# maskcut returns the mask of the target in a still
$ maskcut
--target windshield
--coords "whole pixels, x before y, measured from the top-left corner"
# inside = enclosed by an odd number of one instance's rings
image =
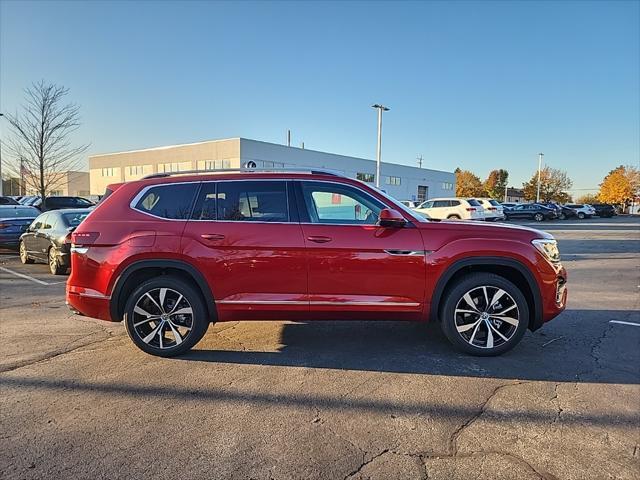
[[[495,200],[494,199],[490,199],[489,202],[492,206],[496,206],[497,207],[501,206],[501,204]]]
[[[390,196],[385,192],[375,187],[371,187],[388,200],[399,210],[401,210],[409,214],[411,218],[415,218],[417,221],[426,223],[429,220],[418,212],[415,211],[402,204],[402,203]]]
[[[19,207],[17,208],[6,208],[0,209],[0,218],[32,218],[36,217],[41,213],[37,209],[29,207]]]

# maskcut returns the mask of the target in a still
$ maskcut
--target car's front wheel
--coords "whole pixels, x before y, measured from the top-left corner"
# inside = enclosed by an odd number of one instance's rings
[[[445,335],[457,349],[470,354],[480,356],[492,356],[501,354],[513,348],[522,338],[528,326],[529,310],[525,297],[518,287],[503,277],[489,273],[477,273],[468,275],[458,282],[446,293],[440,312],[441,327]]]
[[[168,275],[164,275],[144,282],[130,295],[125,308],[125,322],[128,335],[138,348],[149,354],[164,357],[169,357],[181,354],[191,349],[205,334],[210,323],[205,305],[200,294],[190,284],[179,278]]]
[[[578,212],[577,217],[578,215],[578,218],[582,220],[583,218],[584,220],[586,216],[585,213],[581,212]]]
[[[536,213],[534,216],[534,220],[538,222],[540,222],[544,220],[544,215],[541,213]]]

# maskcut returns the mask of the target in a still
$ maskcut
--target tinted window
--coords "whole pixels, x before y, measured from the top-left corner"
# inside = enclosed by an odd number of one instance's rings
[[[423,209],[432,208],[434,203],[433,201],[426,201],[418,207]]]
[[[138,200],[134,208],[142,212],[168,219],[187,219],[189,216],[193,200],[198,183],[184,183],[182,184],[160,185],[149,188]]]
[[[248,221],[271,222],[288,222],[289,218],[286,183],[282,181],[232,181],[228,182],[219,182],[217,186],[217,193],[214,198],[217,209],[217,219],[221,221]],[[204,214],[201,209],[200,215]]]
[[[477,200],[473,199],[469,199],[466,201],[470,204],[469,205],[476,207],[481,205]]]
[[[345,185],[321,182],[302,182],[303,195],[311,223],[346,224],[376,224],[381,210],[386,207],[373,197],[358,189]]]
[[[216,183],[212,182],[207,182],[202,184],[198,196],[191,218],[197,220],[217,220],[217,202]]]
[[[498,207],[501,206],[500,203],[495,200],[492,199],[487,202],[490,204],[490,205]]]
[[[447,207],[450,205],[450,201],[446,200],[436,200],[438,201],[434,201],[433,206],[434,208]]]
[[[64,218],[66,224],[70,227],[76,227],[88,216],[90,212],[78,212],[76,213],[66,213],[62,214]]]
[[[450,206],[455,207],[455,206],[459,206],[460,205],[460,201],[456,200],[452,200],[448,203],[450,203]]]

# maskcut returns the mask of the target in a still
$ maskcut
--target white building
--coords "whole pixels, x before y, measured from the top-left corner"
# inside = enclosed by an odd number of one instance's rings
[[[91,194],[98,195],[104,193],[107,184],[134,180],[153,173],[213,169],[239,169],[251,164],[258,168],[312,168],[327,169],[341,173],[347,176],[375,184],[376,161],[241,138],[233,138],[162,147],[89,156]],[[399,200],[423,200],[434,197],[455,196],[455,173],[382,162],[380,188]]]

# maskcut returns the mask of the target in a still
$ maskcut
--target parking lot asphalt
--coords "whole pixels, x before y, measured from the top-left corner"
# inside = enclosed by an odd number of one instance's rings
[[[394,322],[236,322],[213,325],[195,351],[177,359],[162,359],[143,354],[130,343],[122,325],[73,316],[64,306],[64,277],[49,276],[46,265],[21,265],[15,253],[0,253],[0,477],[4,479],[128,478],[425,479],[640,479],[640,217],[538,223],[534,226],[555,234],[569,275],[569,301],[567,311],[535,333],[528,332],[519,346],[499,358],[476,358],[454,352],[435,325]]]

